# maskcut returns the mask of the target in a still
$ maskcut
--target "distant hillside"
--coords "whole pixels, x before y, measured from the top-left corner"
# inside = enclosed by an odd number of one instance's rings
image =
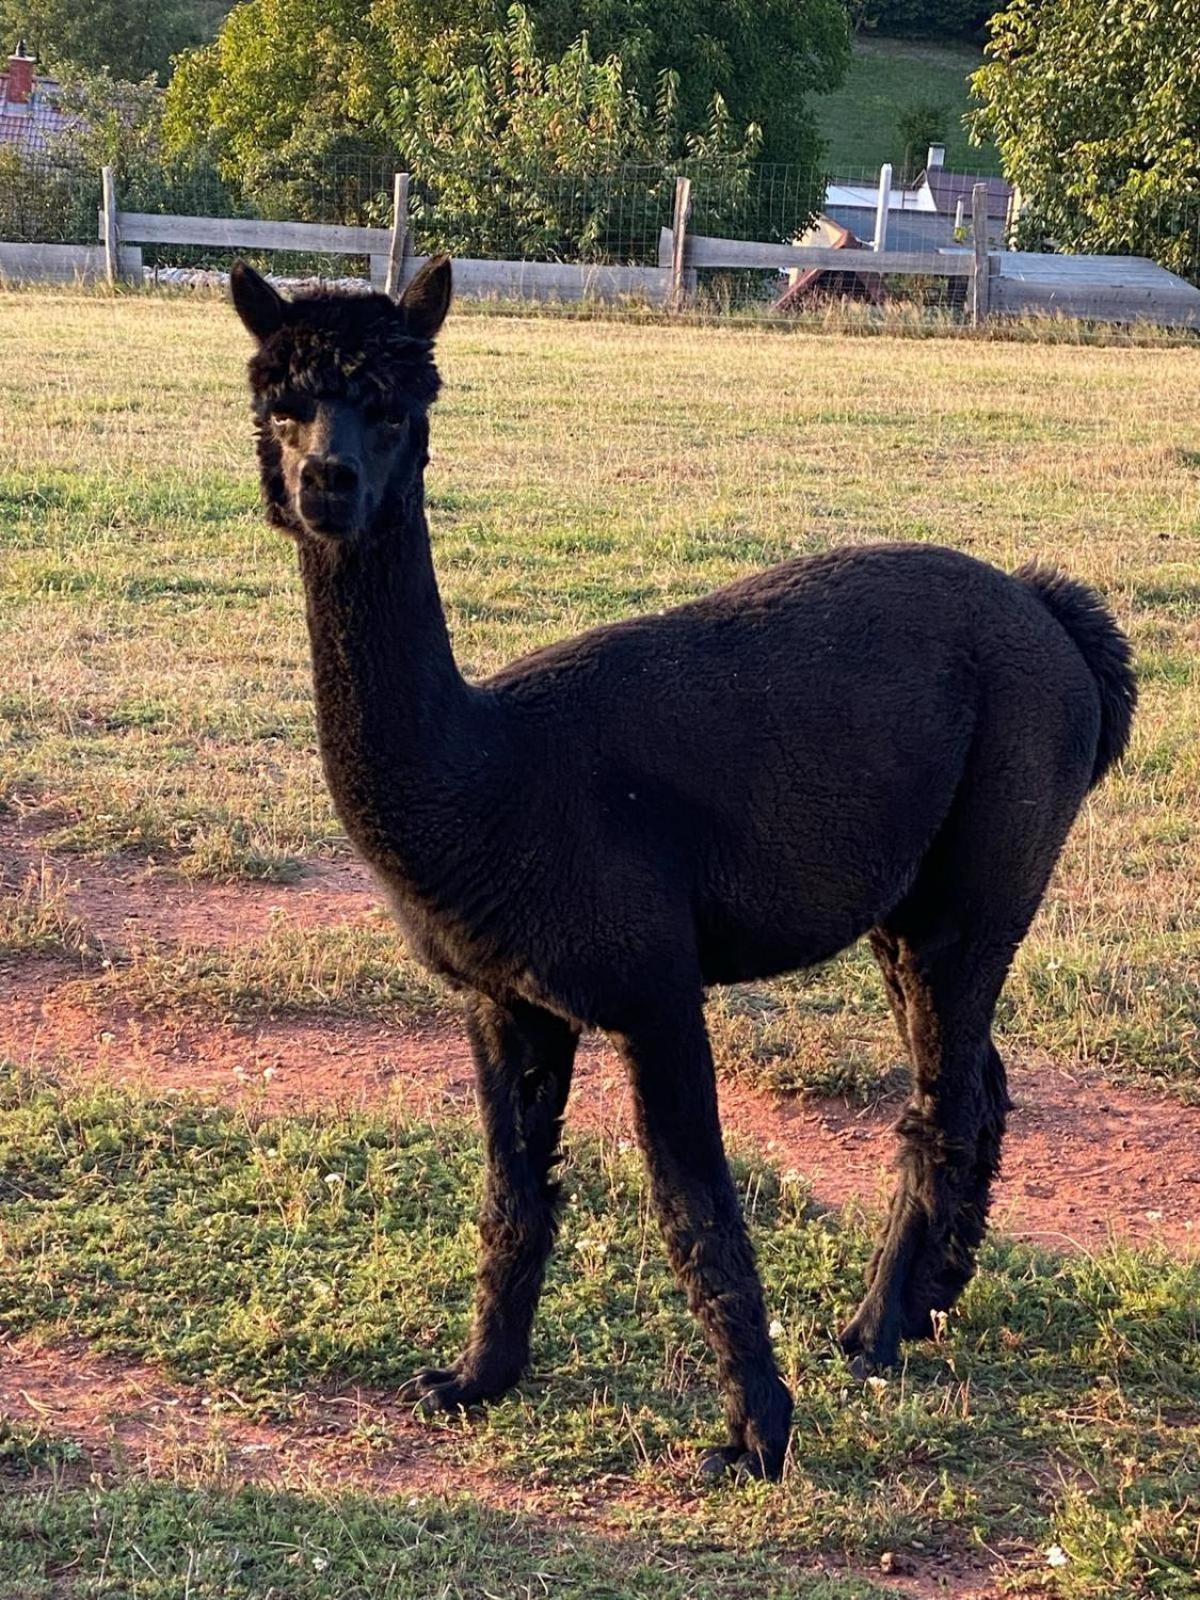
[[[829,144],[829,171],[840,176],[854,176],[864,171],[877,171],[881,162],[890,161],[898,168],[904,157],[904,142],[898,131],[898,118],[916,102],[934,102],[946,108],[946,165],[953,169],[991,174],[1000,172],[995,150],[970,146],[960,120],[970,105],[967,78],[982,62],[982,53],[967,44],[862,37],[854,42],[854,59],[843,87],[813,101],[822,131]]]

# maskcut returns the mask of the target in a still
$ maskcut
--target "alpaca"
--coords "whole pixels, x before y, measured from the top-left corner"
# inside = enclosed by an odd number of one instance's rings
[[[990,1033],[996,999],[1083,797],[1127,745],[1135,695],[1127,642],[1094,593],[1036,566],[1010,575],[949,549],[897,544],[836,550],[759,573],[678,609],[604,626],[530,654],[480,684],[459,675],[439,597],[423,503],[429,410],[440,385],[431,350],[452,296],[450,261],[436,257],[400,299],[319,291],[287,301],[244,263],[233,271],[232,302],[257,345],[248,366],[267,519],[295,541],[306,599],[321,756],[334,804],[351,840],[381,881],[412,954],[463,992],[487,1159],[474,1318],[465,1350],[451,1366],[420,1370],[405,1388],[427,1411],[471,1407],[512,1387],[527,1365],[534,1314],[555,1232],[560,1130],[580,1031],[603,1029],[624,1059],[655,1207],[671,1263],[716,1357],[728,1435],[700,1469],[778,1477],[788,1445],[792,1400],[776,1369],[755,1261],[724,1154],[703,1004],[706,987],[805,969],[869,935],[914,1073],[914,1094],[901,1120],[897,1187],[861,1305],[840,1340],[860,1366],[894,1363],[902,1339],[926,1337],[972,1275],[1009,1108],[1004,1070]]]

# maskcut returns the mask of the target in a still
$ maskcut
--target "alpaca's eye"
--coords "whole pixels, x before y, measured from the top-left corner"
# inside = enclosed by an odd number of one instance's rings
[[[292,401],[280,400],[271,407],[271,417],[274,423],[282,429],[291,424],[300,424],[309,420],[312,411],[301,401]]]

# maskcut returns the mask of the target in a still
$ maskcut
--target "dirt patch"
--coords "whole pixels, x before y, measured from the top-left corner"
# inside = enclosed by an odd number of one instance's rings
[[[300,1491],[354,1489],[377,1495],[416,1497],[467,1494],[486,1507],[612,1536],[628,1537],[620,1512],[655,1509],[685,1512],[702,1491],[690,1483],[687,1462],[669,1463],[661,1484],[641,1484],[616,1475],[602,1475],[565,1503],[559,1491],[518,1482],[465,1463],[456,1447],[459,1424],[429,1425],[389,1393],[357,1387],[306,1393],[297,1398],[296,1417],[286,1422],[259,1421],[241,1414],[231,1396],[173,1384],[150,1366],[99,1356],[81,1342],[49,1346],[23,1340],[0,1343],[0,1417],[44,1428],[53,1437],[72,1441],[82,1453],[78,1463],[54,1470],[57,1483],[113,1481],[133,1475],[235,1487],[252,1483]],[[887,1574],[886,1582],[913,1600],[930,1600],[951,1593],[959,1600],[999,1600],[1000,1592],[989,1568],[962,1553],[946,1551],[919,1557],[905,1553],[902,1572]],[[796,1573],[848,1573],[881,1580],[881,1573],[797,1552]],[[35,1472],[26,1482],[36,1490],[43,1475]]]
[[[78,856],[41,849],[29,827],[11,819],[0,819],[0,885],[11,891],[23,885],[30,872],[45,869],[49,881],[61,890],[66,909],[80,920],[98,945],[119,948],[142,941],[184,945],[217,945],[262,938],[281,914],[300,926],[333,925],[374,915],[382,898],[370,871],[355,860],[310,863],[296,884],[220,883],[190,881],[168,867],[146,859],[127,858],[117,862],[82,861]]]
[[[389,1105],[421,1117],[473,1108],[471,1057],[461,1028],[449,1023],[400,1028],[363,1020],[281,1018],[248,1024],[201,1023],[192,1017],[164,1018],[117,1005],[95,1013],[59,989],[72,968],[42,960],[11,963],[0,974],[0,1054],[22,1063],[162,1092],[203,1093],[253,1101],[267,1109]],[[1159,1241],[1178,1253],[1197,1253],[1200,1237],[1194,1221],[1200,1196],[1200,1110],[1069,1074],[1048,1063],[1021,1062],[1010,1073],[1015,1106],[993,1213],[994,1226],[1013,1237],[1053,1248],[1094,1250],[1114,1238],[1140,1243]],[[730,1145],[756,1151],[806,1180],[820,1204],[883,1206],[890,1186],[896,1104],[857,1109],[839,1101],[781,1099],[728,1079],[721,1086],[722,1115]],[[620,1062],[602,1040],[588,1038],[581,1049],[568,1123],[620,1140],[633,1137],[629,1100]]]
[[[41,957],[0,963],[0,1053],[17,1061],[165,1091],[254,1098],[268,1108],[393,1104],[421,1117],[471,1108],[472,1076],[469,1051],[459,1026],[435,1022],[401,1028],[375,1021],[332,1017],[283,1017],[238,1024],[147,1012],[116,1001],[95,1009],[65,981],[79,974],[70,964]],[[1156,1240],[1188,1255],[1200,1249],[1200,1110],[1068,1072],[1048,1060],[1024,1059],[1009,1066],[1015,1106],[993,1213],[994,1224],[1009,1235],[1054,1248],[1094,1250],[1112,1237],[1140,1243]],[[330,926],[375,915],[381,898],[368,871],[354,861],[314,865],[296,885],[194,885],[160,866],[82,862],[42,851],[28,828],[11,819],[0,825],[0,879],[17,884],[43,863],[65,884],[66,903],[97,939],[117,945],[132,943],[131,930],[168,945],[227,944],[260,936],[279,916],[301,924]],[[809,1182],[819,1203],[883,1205],[889,1189],[897,1104],[857,1109],[839,1101],[777,1098],[728,1079],[721,1086],[722,1114],[730,1142],[764,1154]],[[630,1110],[621,1066],[603,1040],[587,1039],[581,1051],[569,1122],[618,1138],[631,1138]]]

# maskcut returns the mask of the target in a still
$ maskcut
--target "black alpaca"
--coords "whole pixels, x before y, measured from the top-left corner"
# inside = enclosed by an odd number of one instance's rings
[[[258,345],[249,366],[267,517],[296,541],[306,595],[321,750],[333,801],[352,841],[381,879],[412,953],[463,991],[488,1159],[475,1318],[465,1353],[450,1367],[419,1372],[409,1387],[429,1409],[469,1406],[510,1388],[526,1367],[534,1312],[555,1230],[555,1165],[577,1040],[584,1027],[605,1030],[626,1062],[655,1204],[672,1264],[717,1358],[729,1439],[706,1463],[776,1476],[784,1463],[792,1404],[774,1363],[755,1263],[724,1155],[703,1002],[706,985],[762,978],[819,963],[869,933],[916,1080],[902,1123],[898,1186],[864,1300],[841,1340],[862,1362],[893,1363],[901,1339],[924,1336],[971,1276],[1005,1129],[1006,1077],[989,1032],[997,997],[1084,795],[1125,748],[1135,699],[1127,643],[1094,594],[1055,573],[1028,568],[1012,577],[949,549],[888,545],[837,551],[765,571],[679,609],[599,628],[526,657],[479,685],[458,674],[439,598],[423,506],[429,407],[439,388],[431,346],[450,305],[450,264],[434,259],[401,299],[321,293],[287,302],[245,265],[234,268],[233,303]]]

